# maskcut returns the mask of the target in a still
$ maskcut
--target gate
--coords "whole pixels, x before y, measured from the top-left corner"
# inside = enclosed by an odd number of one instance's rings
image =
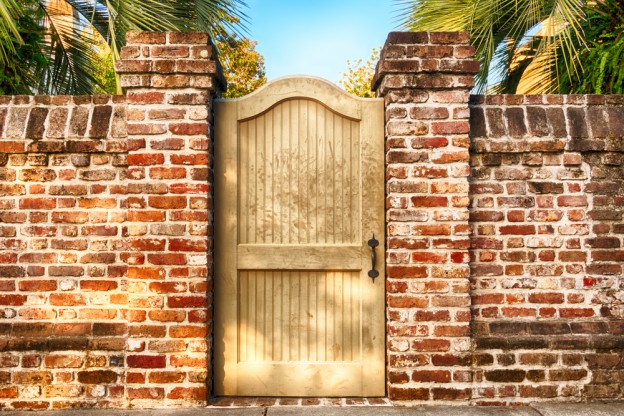
[[[380,396],[385,394],[384,341],[384,164],[383,99],[356,99],[326,81],[310,77],[281,78],[242,99],[223,100],[216,103],[215,178],[216,223],[215,234],[215,391],[216,395],[263,396]]]

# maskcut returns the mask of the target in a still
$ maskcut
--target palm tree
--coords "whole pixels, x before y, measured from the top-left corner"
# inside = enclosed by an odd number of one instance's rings
[[[165,31],[205,31],[214,37],[230,33],[238,33],[243,26],[239,22],[246,19],[240,8],[245,5],[244,0],[18,0],[0,0],[0,78],[3,66],[14,65],[21,78],[28,78],[31,92],[47,94],[89,94],[97,91],[102,78],[97,75],[111,62],[102,58],[102,47],[109,48],[113,60],[120,59],[120,50],[125,41],[125,33],[130,30]],[[24,43],[24,35],[29,33],[21,25],[24,18],[35,16],[42,35],[37,40],[39,48],[45,59],[23,60],[16,54]],[[121,91],[117,82],[116,91]]]
[[[405,29],[431,31],[469,31],[481,66],[476,88],[478,92],[491,91],[509,93],[517,92],[522,80],[523,93],[545,93],[560,92],[559,78],[564,74],[571,80],[580,80],[583,66],[588,63],[579,60],[579,51],[587,49],[583,24],[586,20],[587,2],[580,0],[398,0],[403,6],[402,13],[404,17],[402,24]],[[488,77],[495,80],[493,85],[488,85]]]
[[[582,24],[583,31],[588,48],[579,48],[578,62],[582,63],[580,69],[581,77],[573,77],[564,72],[559,78],[560,90],[572,93],[585,94],[589,93],[602,94],[624,94],[624,0],[600,0],[588,5],[586,18]]]
[[[35,69],[40,63],[45,62],[45,58],[39,49],[40,43],[43,38],[43,34],[38,23],[39,19],[32,10],[26,8],[15,0],[0,0],[0,93],[21,94],[30,93],[36,82],[34,77]]]

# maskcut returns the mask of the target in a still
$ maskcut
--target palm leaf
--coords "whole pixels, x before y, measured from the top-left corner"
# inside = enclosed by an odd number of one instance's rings
[[[403,28],[410,30],[441,31],[468,30],[471,34],[472,43],[475,47],[477,59],[481,62],[481,70],[476,79],[476,92],[482,92],[488,90],[488,74],[498,74],[499,85],[490,90],[513,92],[509,90],[518,87],[521,78],[530,77],[531,91],[538,92],[541,87],[543,92],[552,91],[557,84],[556,80],[561,70],[556,64],[559,60],[557,54],[566,51],[562,61],[567,71],[574,73],[580,64],[577,57],[577,45],[583,45],[583,33],[581,25],[585,18],[583,7],[585,2],[577,0],[398,0],[405,17],[402,22]],[[540,34],[535,34],[539,25],[544,25]],[[511,67],[515,60],[522,60],[521,64],[516,63],[512,72]],[[525,75],[526,71],[531,71],[531,75]],[[529,44],[531,52],[526,51]],[[552,26],[547,27],[544,22]]]
[[[22,40],[15,20],[22,14],[16,0],[0,0],[0,64],[7,65],[9,58],[9,54],[15,54],[15,43],[21,44]]]
[[[96,31],[106,40],[109,30],[108,10],[101,0],[65,0],[72,8],[74,12],[78,13],[89,25],[93,26]]]
[[[56,8],[46,3],[38,2],[45,15],[44,25],[47,29],[47,35],[45,39],[45,47],[51,59],[51,64],[39,69],[41,72],[39,88],[39,93],[60,94],[88,94],[93,93],[96,82],[93,74],[97,71],[98,58],[95,47],[96,43],[93,33],[86,30],[75,30],[80,24],[73,15],[69,16]]]
[[[205,30],[214,37],[237,33],[243,28],[246,17],[240,10],[246,4],[241,0],[57,0],[31,0],[44,14],[44,25],[46,32],[43,48],[49,58],[47,62],[41,61],[28,71],[38,82],[37,92],[53,94],[89,94],[100,87],[94,74],[101,69],[102,61],[98,56],[98,48],[102,48],[102,39],[111,48],[113,60],[120,60],[120,51],[125,42],[125,35],[128,30],[167,31]],[[15,20],[20,9],[17,0],[0,0],[0,63],[16,51],[12,39],[20,39]],[[72,13],[62,13],[57,4],[70,6]]]

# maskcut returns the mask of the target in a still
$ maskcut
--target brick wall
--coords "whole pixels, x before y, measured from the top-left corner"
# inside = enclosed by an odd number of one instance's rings
[[[211,326],[211,174],[211,100],[220,78],[206,34],[129,33],[118,69],[126,96],[50,97],[0,97],[0,409],[41,409],[75,407],[139,407],[204,405],[210,385],[207,377]]]
[[[624,96],[569,95],[565,96],[506,96],[472,96],[471,121],[471,198],[470,221],[473,229],[471,256],[475,381],[472,399],[477,403],[502,404],[548,399],[585,400],[622,397],[624,390],[624,288],[622,279],[624,190]]]
[[[388,392],[392,399],[414,404],[435,400],[459,400],[481,405],[525,403],[542,400],[586,400],[622,398],[624,387],[624,299],[622,277],[624,182],[624,96],[518,96],[468,96],[476,64],[466,34],[435,33],[392,33],[384,46],[373,87],[386,101],[387,192]],[[459,295],[470,292],[468,300]]]
[[[136,33],[129,35],[117,68],[128,100],[128,212],[126,250],[131,251],[127,277],[129,315],[126,390],[130,406],[149,407],[157,400],[160,406],[184,406],[205,404],[211,385],[208,377],[212,326],[212,115],[212,97],[222,83],[207,35],[200,33]]]
[[[467,400],[471,397],[470,282],[469,254],[470,242],[468,183],[469,167],[469,123],[468,96],[478,64],[472,58],[474,53],[466,33],[391,33],[383,49],[373,85],[379,95],[385,98],[386,124],[386,162],[387,250],[386,254],[387,324],[387,360],[388,394],[390,399],[406,401],[446,401]]]
[[[111,96],[38,97],[0,97],[0,306],[0,407],[38,409],[67,406],[76,401],[99,402],[103,406],[120,406],[125,392],[121,385],[124,367],[127,299],[124,289],[127,264],[116,248],[123,238],[123,224],[126,218],[125,200],[126,152],[126,106],[124,97]]]
[[[386,103],[387,335],[387,396],[401,404],[441,403],[508,404],[545,400],[571,401],[624,398],[623,208],[624,204],[624,96],[469,96],[477,66],[466,33],[391,33],[384,48],[373,84]],[[0,97],[0,409],[41,409],[79,407],[176,407],[204,405],[211,391],[212,297],[212,194],[213,138],[212,99],[223,86],[218,63],[206,34],[130,33],[117,69],[126,92],[124,96],[54,97]]]

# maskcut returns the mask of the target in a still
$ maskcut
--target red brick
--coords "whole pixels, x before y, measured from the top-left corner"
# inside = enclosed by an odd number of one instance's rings
[[[170,359],[171,366],[176,367],[191,367],[206,368],[206,357],[194,357],[186,355],[173,355]]]
[[[187,400],[192,400],[203,401],[207,400],[207,392],[206,387],[176,387],[170,391],[167,395],[167,399],[178,400],[182,399]]]
[[[470,131],[470,127],[469,122],[465,121],[449,121],[445,122],[431,122],[431,129],[433,134],[438,134],[442,135],[447,134],[468,134]]]
[[[52,222],[56,223],[79,224],[86,223],[89,219],[89,214],[86,212],[73,212],[67,211],[69,212],[52,212]]]
[[[436,235],[451,235],[451,230],[449,225],[418,225],[410,227],[414,235],[429,235],[427,236]]]
[[[186,168],[173,168],[157,167],[153,167],[155,168],[150,168],[149,173],[150,178],[155,179],[186,179]]]
[[[536,317],[536,310],[531,308],[501,308],[501,313],[502,311],[503,316],[512,318],[521,317],[519,318],[526,317]]]
[[[50,295],[50,304],[57,306],[76,306],[87,305],[86,297],[80,294],[60,293],[54,293]]]
[[[558,206],[562,207],[573,206],[573,207],[580,206],[584,207],[588,205],[587,198],[586,196],[571,196],[557,196],[557,202]]]
[[[113,383],[117,381],[118,375],[114,371],[108,370],[97,370],[95,371],[80,371],[77,373],[79,382],[85,384],[108,384]]]
[[[394,308],[424,308],[428,306],[428,299],[423,297],[408,297],[388,296],[387,302],[389,307]]]
[[[208,165],[208,153],[199,153],[198,154],[186,155],[174,154],[170,156],[170,160],[172,164],[191,165]]]
[[[386,268],[387,276],[393,278],[416,278],[427,277],[428,273],[426,266],[392,266],[388,265]]]
[[[157,267],[128,267],[128,278],[139,279],[164,279],[165,275],[164,269]]]
[[[47,401],[12,401],[11,406],[15,409],[40,410],[44,410],[50,408],[50,403]]]
[[[419,197],[414,197],[410,198],[412,206],[417,207],[448,207],[448,197],[432,196],[417,196]]]
[[[181,135],[207,135],[208,123],[169,123],[169,130],[172,134]]]
[[[561,308],[559,311],[560,317],[565,318],[590,317],[595,315],[594,309],[589,308]]]
[[[445,253],[423,252],[413,252],[411,255],[412,262],[417,263],[444,263],[448,258]]]
[[[44,365],[49,368],[81,368],[83,364],[83,358],[78,355],[47,355],[44,361]]]
[[[411,377],[412,381],[417,382],[428,382],[443,383],[447,383],[451,381],[451,375],[450,371],[438,370],[419,370],[413,372]]]
[[[168,245],[168,250],[171,251],[207,252],[207,241],[205,240],[190,239],[170,238]]]
[[[186,315],[184,311],[170,310],[151,310],[148,314],[149,318],[153,321],[164,322],[181,322],[185,320]]]
[[[186,372],[172,371],[156,371],[149,374],[149,382],[158,384],[175,383],[181,383],[185,380],[186,376]]]
[[[167,298],[167,303],[168,307],[173,308],[198,308],[205,307],[207,302],[206,297],[202,296],[171,296]]]
[[[165,213],[161,211],[136,211],[130,210],[128,213],[128,220],[134,222],[163,222],[165,219]]]
[[[0,305],[15,306],[20,306],[25,304],[27,297],[23,295],[0,295]]]
[[[491,304],[500,304],[504,303],[504,295],[500,293],[493,293],[489,294],[476,294],[472,296],[472,301],[474,305]]]
[[[135,368],[166,368],[166,357],[164,356],[133,355],[128,355],[126,359],[128,367]]]
[[[128,388],[128,397],[132,399],[150,399],[154,400],[159,399],[164,399],[164,388],[158,387],[144,387],[140,388]]]
[[[531,293],[528,298],[531,303],[555,304],[560,304],[564,302],[564,295],[560,293]]]
[[[468,162],[470,157],[468,151],[461,151],[459,152],[446,152],[439,154],[432,155],[430,159],[433,163],[443,164],[459,162]]]
[[[22,209],[43,210],[52,209],[56,208],[56,203],[57,203],[56,199],[52,198],[21,198],[19,201],[19,208]]]
[[[0,399],[5,399],[18,398],[18,391],[17,387],[0,387]]]
[[[448,351],[450,348],[450,341],[446,340],[438,339],[419,339],[412,341],[411,346],[414,351],[418,351],[441,352]]]
[[[186,264],[186,255],[184,254],[173,253],[155,254],[147,254],[147,261],[152,264],[157,265],[182,265]]]
[[[166,209],[177,209],[186,208],[187,204],[187,199],[183,196],[149,196],[148,203],[151,208]]]
[[[29,291],[33,292],[44,291],[52,291],[56,290],[57,286],[57,282],[54,280],[27,280],[19,282],[19,291]]]
[[[80,280],[80,289],[84,291],[109,291],[117,289],[118,285],[117,281],[105,280]]]
[[[189,326],[178,325],[172,326],[169,330],[169,336],[173,338],[203,338],[206,336],[207,330],[205,325],[199,326]]]
[[[17,253],[8,253],[4,252],[6,253],[0,253],[0,263],[4,264],[11,263],[17,263],[18,256]],[[8,276],[4,276],[2,277],[6,277]]]
[[[142,154],[134,153],[128,155],[127,160],[128,165],[134,166],[155,165],[162,165],[164,162],[164,155],[160,153],[161,154]]]
[[[391,400],[397,400],[410,401],[419,400],[423,401],[425,400],[429,400],[430,394],[430,390],[427,388],[401,388],[394,386],[389,386],[388,391],[388,398]]]
[[[502,226],[499,228],[500,234],[505,235],[528,235],[535,234],[536,230],[534,225],[511,225],[509,226]]]
[[[128,102],[134,104],[159,104],[164,103],[165,92],[148,91],[150,92],[136,92],[130,91],[127,95]]]
[[[127,240],[128,247],[132,250],[137,251],[163,251],[165,247],[166,240],[162,239],[150,238],[146,238],[144,239],[133,239]]]

